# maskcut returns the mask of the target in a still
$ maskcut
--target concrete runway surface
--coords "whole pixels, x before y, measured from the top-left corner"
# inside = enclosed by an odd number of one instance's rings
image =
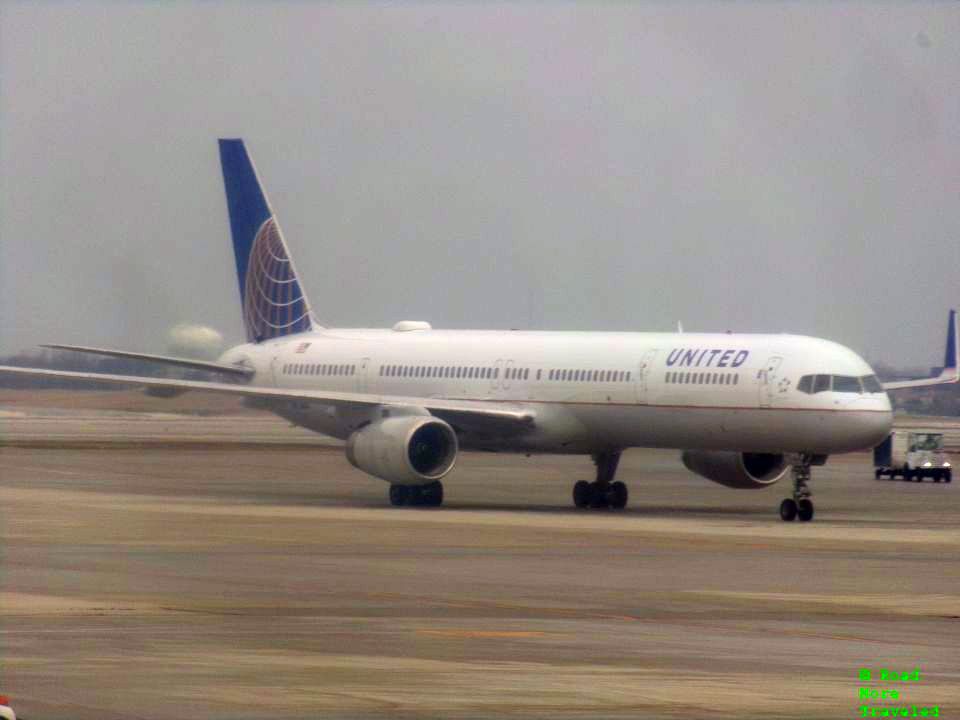
[[[813,473],[817,518],[809,524],[779,522],[775,509],[790,483],[759,491],[736,491],[713,485],[684,471],[675,452],[628,451],[618,474],[632,490],[627,512],[574,512],[569,499],[572,481],[591,476],[588,459],[465,454],[446,483],[447,505],[441,509],[390,508],[384,484],[351,469],[335,445],[314,446],[272,419],[152,417],[118,423],[115,415],[7,414],[0,424],[7,444],[0,448],[0,614],[0,688],[25,720],[200,718],[856,718],[859,668],[920,669],[922,681],[902,688],[906,705],[940,706],[940,717],[960,717],[960,485],[874,481],[867,454],[834,458]],[[232,431],[256,441],[231,444]]]

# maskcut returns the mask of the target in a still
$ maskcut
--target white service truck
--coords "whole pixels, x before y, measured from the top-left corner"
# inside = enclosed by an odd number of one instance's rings
[[[943,449],[943,433],[911,430],[894,430],[886,440],[874,449],[875,479],[886,477],[893,479],[900,475],[906,480],[914,480],[921,482],[926,477],[930,477],[936,482],[944,481],[948,483],[952,481],[952,473],[951,464]]]

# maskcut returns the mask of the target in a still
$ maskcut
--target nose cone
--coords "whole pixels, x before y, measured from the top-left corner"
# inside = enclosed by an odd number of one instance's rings
[[[850,418],[852,422],[851,435],[855,437],[860,449],[866,449],[876,447],[888,437],[892,429],[893,414],[890,400],[886,392],[867,393],[850,397],[849,402],[844,405],[844,409],[851,411]],[[862,377],[871,375],[875,377],[875,373],[868,363],[851,350],[846,349],[848,355],[844,359],[847,366],[846,372],[851,375]]]
[[[865,412],[857,413],[858,434],[862,437],[862,449],[874,448],[888,437],[892,429],[893,416],[888,397],[884,394],[880,397],[876,397],[874,408],[865,408]]]

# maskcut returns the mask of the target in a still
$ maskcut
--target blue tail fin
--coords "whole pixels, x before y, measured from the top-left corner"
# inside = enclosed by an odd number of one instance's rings
[[[948,320],[948,329],[944,363],[944,369],[957,369],[957,310],[950,309]]]
[[[311,308],[298,277],[278,223],[261,186],[252,162],[241,139],[219,139],[219,147],[247,339],[252,342],[313,330],[315,325]]]

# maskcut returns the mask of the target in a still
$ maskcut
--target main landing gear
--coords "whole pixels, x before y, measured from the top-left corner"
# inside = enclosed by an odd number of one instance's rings
[[[808,485],[810,478],[810,457],[805,455],[799,458],[797,462],[792,465],[791,470],[794,484],[793,497],[784,499],[780,506],[780,516],[783,521],[791,521],[798,519],[805,522],[814,519],[814,507],[811,498],[812,494]]]
[[[428,484],[419,486],[413,485],[390,484],[389,498],[392,506],[423,506],[434,507],[442,505],[444,494],[443,485],[439,480]]]
[[[596,453],[592,456],[596,469],[596,480],[592,482],[582,480],[575,483],[573,490],[573,497],[574,505],[578,508],[604,508],[623,509],[628,503],[628,491],[626,485],[622,482],[613,480],[621,455],[619,451]]]

